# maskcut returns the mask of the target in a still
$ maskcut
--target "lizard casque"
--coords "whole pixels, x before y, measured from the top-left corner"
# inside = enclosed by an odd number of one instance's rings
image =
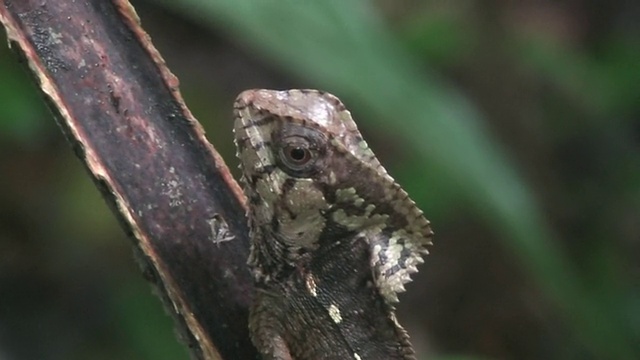
[[[235,137],[245,193],[248,199],[248,218],[252,244],[249,263],[257,288],[255,303],[251,309],[249,326],[252,340],[265,359],[291,360],[342,359],[364,360],[381,359],[414,359],[414,353],[406,333],[398,323],[394,311],[397,296],[416,269],[431,242],[432,232],[428,221],[407,194],[387,173],[362,138],[349,112],[336,96],[315,90],[248,90],[239,95],[235,103]]]

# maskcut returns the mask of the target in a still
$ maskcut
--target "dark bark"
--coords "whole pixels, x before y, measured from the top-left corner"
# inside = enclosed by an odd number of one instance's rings
[[[11,46],[22,55],[43,92],[60,126],[132,240],[146,276],[156,284],[165,306],[177,321],[181,334],[196,359],[247,359],[258,358],[248,336],[247,319],[253,288],[246,264],[248,252],[248,234],[244,216],[244,198],[221,158],[205,138],[202,128],[187,109],[178,91],[178,81],[169,71],[141,27],[133,9],[126,0],[45,1],[41,0],[0,0],[0,18],[6,30]]]

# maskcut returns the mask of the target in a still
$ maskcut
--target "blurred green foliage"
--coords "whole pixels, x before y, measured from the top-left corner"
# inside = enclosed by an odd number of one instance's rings
[[[35,86],[25,81],[25,74],[19,73],[20,69],[14,58],[8,56],[8,49],[3,48],[0,59],[0,79],[2,79],[2,86],[0,86],[0,98],[4,99],[2,108],[0,106],[0,139],[8,141],[15,139],[21,140],[25,142],[31,138],[40,136],[43,130],[44,126],[39,118],[43,113],[44,106],[40,102],[36,92]]]
[[[473,358],[640,358],[640,165],[640,54],[638,22],[628,21],[624,2],[608,2],[608,12],[596,9],[598,2],[508,4],[499,2],[457,1],[450,2],[335,0],[313,1],[273,0],[158,0],[139,3],[141,18],[171,66],[174,61],[188,103],[210,131],[209,138],[229,160],[232,153],[225,130],[231,98],[244,87],[313,87],[329,90],[344,100],[382,160],[432,220],[436,230],[435,263],[441,250],[463,269],[446,247],[452,242],[473,252],[498,243],[501,250],[485,260],[479,255],[477,268],[491,272],[493,262],[507,262],[501,270],[517,269],[525,274],[505,281],[500,289],[485,283],[486,294],[469,294],[471,287],[466,281],[456,296],[478,299],[492,292],[493,305],[501,307],[500,296],[517,298],[529,284],[536,287],[523,302],[530,313],[515,314],[513,328],[499,328],[504,334],[484,334],[494,327],[478,328],[465,344],[461,328],[486,325],[458,319],[459,327],[434,321],[422,326],[436,339],[429,350],[441,354],[469,354]],[[123,237],[77,165],[58,158],[72,153],[56,143],[59,136],[12,59],[0,53],[0,95],[6,105],[0,108],[1,166],[14,180],[3,179],[3,189],[16,189],[15,181],[43,171],[49,181],[37,180],[24,191],[0,195],[2,212],[10,212],[27,197],[36,210],[20,204],[20,216],[37,218],[23,221],[39,231],[15,230],[13,225],[0,226],[0,268],[11,274],[10,251],[23,252],[22,235],[31,238],[34,251],[62,252],[59,263],[42,254],[52,272],[61,272],[55,280],[102,288],[101,304],[88,307],[112,319],[92,324],[93,349],[74,348],[48,358],[95,358],[101,352],[104,358],[179,358],[184,352],[171,338],[169,322],[158,309],[158,301],[145,294],[146,288],[133,266]],[[86,279],[64,280],[64,275],[100,258],[101,248],[109,246],[112,255],[91,265]],[[16,350],[5,342],[29,334],[26,328],[4,338],[0,330],[0,355],[4,347],[28,358],[46,358],[40,353]],[[509,334],[520,333],[536,338],[535,353],[523,344],[495,345],[496,340],[508,343]],[[213,55],[185,45],[215,36],[222,36]],[[437,284],[426,285],[431,304],[439,296]],[[188,53],[206,65],[191,67],[182,53]],[[199,71],[212,73],[211,83],[197,83]],[[251,57],[241,65],[216,68],[208,64],[228,64]],[[254,75],[282,72],[276,80]],[[460,332],[438,335],[438,330],[450,327]],[[10,301],[4,308],[29,312]],[[27,166],[8,153],[19,151]],[[439,272],[455,271],[457,267],[448,265]],[[528,320],[538,325],[527,333]],[[170,20],[171,31],[159,31]],[[231,71],[241,75],[225,81]],[[466,236],[459,238],[449,234],[458,231]],[[414,334],[414,342],[423,343],[420,336]],[[479,306],[469,314],[487,310]],[[77,326],[74,337],[83,338]],[[215,56],[229,56],[226,63]],[[162,39],[183,36],[179,41]]]

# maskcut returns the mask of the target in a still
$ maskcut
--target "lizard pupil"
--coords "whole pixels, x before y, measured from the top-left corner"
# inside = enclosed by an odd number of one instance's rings
[[[285,146],[281,151],[281,156],[284,162],[290,166],[294,168],[298,168],[302,167],[306,165],[312,160],[313,156],[311,150],[307,147],[305,145],[293,143]]]
[[[289,154],[291,159],[297,162],[304,162],[306,158],[308,158],[309,157],[308,150],[298,147],[294,147],[290,149],[289,150]]]

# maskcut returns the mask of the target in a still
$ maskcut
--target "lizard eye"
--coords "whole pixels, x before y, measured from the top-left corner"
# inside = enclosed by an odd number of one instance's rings
[[[281,164],[288,170],[299,175],[308,172],[313,166],[317,157],[317,150],[311,146],[311,144],[303,138],[296,136],[295,136],[284,139],[284,145],[280,148],[279,155]]]

